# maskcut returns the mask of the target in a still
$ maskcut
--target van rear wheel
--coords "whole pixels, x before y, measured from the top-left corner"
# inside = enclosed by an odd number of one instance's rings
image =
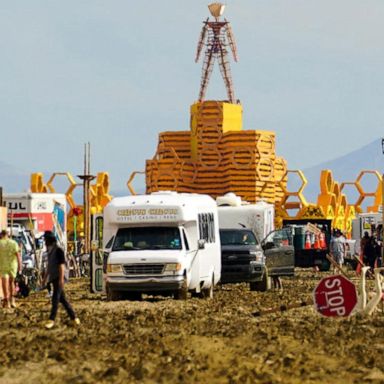
[[[203,298],[212,299],[213,299],[214,293],[214,276],[212,276],[212,279],[211,284],[209,288],[205,288],[201,290],[202,296]]]

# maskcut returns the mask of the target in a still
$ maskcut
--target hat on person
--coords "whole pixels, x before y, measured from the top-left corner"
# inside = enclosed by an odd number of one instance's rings
[[[56,241],[56,237],[54,233],[51,231],[45,231],[43,236],[45,240],[51,240]]]

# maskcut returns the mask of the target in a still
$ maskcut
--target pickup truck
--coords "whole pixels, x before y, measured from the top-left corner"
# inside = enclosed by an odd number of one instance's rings
[[[294,276],[294,249],[292,245],[292,237],[286,230],[277,230],[272,232],[260,243],[251,229],[227,228],[225,229],[220,229],[221,253],[222,262],[221,277],[221,283],[234,283],[245,282],[249,283],[250,291],[266,291],[270,289],[272,276]]]
[[[303,268],[311,268],[316,267],[321,271],[328,271],[330,268],[330,264],[326,256],[330,253],[329,246],[331,237],[332,225],[331,227],[332,221],[324,219],[288,219],[283,221],[283,226],[288,229],[289,229],[294,233],[295,261],[295,266]],[[313,247],[312,245],[309,247],[305,247],[306,237],[306,227],[308,223],[316,226],[324,233],[325,239],[325,247],[319,248]]]

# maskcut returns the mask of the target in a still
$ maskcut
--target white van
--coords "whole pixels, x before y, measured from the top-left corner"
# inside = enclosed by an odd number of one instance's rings
[[[103,244],[106,267],[106,287],[108,300],[118,300],[122,295],[136,299],[143,293],[173,295],[178,299],[186,299],[188,292],[206,297],[213,297],[213,287],[220,281],[221,261],[217,208],[215,201],[207,195],[180,193],[166,191],[149,194],[115,198],[104,208],[104,223]]]

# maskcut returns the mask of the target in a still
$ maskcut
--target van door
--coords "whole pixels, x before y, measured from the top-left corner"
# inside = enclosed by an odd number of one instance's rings
[[[266,260],[266,265],[270,276],[294,276],[294,266],[295,262],[292,232],[287,228],[272,231],[262,242],[262,246]]]
[[[213,213],[198,213],[199,235],[199,240],[202,240],[204,243],[204,249],[198,250],[199,263],[200,277],[201,281],[203,280],[207,281],[211,272],[214,267],[212,254],[217,243],[220,239],[216,239],[215,221],[215,217]]]
[[[105,282],[103,270],[103,214],[97,214],[92,216],[91,239],[91,263],[90,268],[91,290],[94,293],[105,293]]]

